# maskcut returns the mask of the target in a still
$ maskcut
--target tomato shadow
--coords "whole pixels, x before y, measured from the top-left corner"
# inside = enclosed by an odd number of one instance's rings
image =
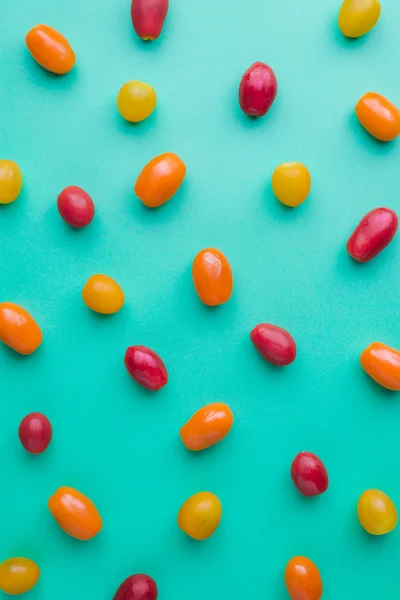
[[[159,111],[157,106],[151,114],[145,119],[139,122],[131,122],[125,119],[119,112],[115,102],[113,102],[112,105],[114,109],[113,113],[114,125],[118,132],[131,137],[135,140],[146,136],[151,129],[156,128],[159,117],[158,115]]]
[[[348,51],[349,48],[356,49],[361,48],[368,43],[368,39],[371,33],[366,34],[357,38],[351,38],[344,35],[341,31],[338,24],[338,10],[330,21],[329,24],[329,28],[330,36],[337,46],[341,47]]]
[[[63,75],[59,75],[51,72],[45,69],[39,65],[26,48],[23,57],[23,66],[31,83],[41,87],[50,94],[57,90],[63,91],[71,89],[77,81],[79,77],[79,68],[76,64],[71,71]]]

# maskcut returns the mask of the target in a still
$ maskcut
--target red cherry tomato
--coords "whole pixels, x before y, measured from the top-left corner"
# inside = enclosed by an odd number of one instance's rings
[[[52,438],[52,427],[50,422],[46,416],[38,412],[34,412],[25,416],[23,420],[21,421],[18,432],[19,438],[25,450],[32,454],[39,454],[44,452],[47,448]]]
[[[146,41],[150,41],[158,38],[161,33],[168,10],[168,0],[132,0],[131,9],[131,18],[135,31],[139,37]]]
[[[398,218],[396,214],[393,210],[386,208],[378,208],[371,211],[364,216],[348,240],[346,248],[351,257],[359,262],[368,262],[383,250],[393,239],[398,229]]]
[[[93,201],[89,195],[81,188],[77,186],[69,186],[63,190],[58,197],[57,202],[58,209],[61,216],[70,226],[77,228],[85,228],[93,219],[95,210]]]
[[[251,340],[257,349],[264,358],[273,364],[279,366],[286,366],[292,363],[296,357],[296,345],[294,339],[286,330],[271,324],[263,323],[258,325],[251,331],[250,336]]]
[[[121,584],[116,593],[113,600],[157,600],[158,593],[157,586],[154,580],[147,575],[141,574],[137,574],[129,577]]]
[[[158,390],[168,383],[168,374],[165,366],[161,358],[152,350],[143,346],[132,346],[127,349],[125,356],[125,365],[128,372],[135,381],[147,389],[154,391]]]
[[[239,89],[239,100],[240,106],[244,113],[252,117],[264,116],[270,108],[277,94],[277,81],[273,70],[267,64],[260,62],[256,62],[247,69],[242,78]]]
[[[300,452],[294,459],[291,466],[291,477],[297,489],[305,496],[314,496],[324,493],[328,487],[328,473],[322,461],[314,454],[310,452]]]

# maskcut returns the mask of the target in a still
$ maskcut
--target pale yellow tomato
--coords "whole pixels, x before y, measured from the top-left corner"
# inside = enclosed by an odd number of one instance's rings
[[[0,589],[7,594],[14,595],[22,594],[28,591],[34,587],[39,579],[40,573],[39,567],[30,559],[17,557],[9,559],[0,564]]]
[[[365,35],[377,24],[381,10],[379,0],[344,0],[340,8],[338,20],[339,27],[344,36],[355,38]]]
[[[395,506],[391,499],[383,492],[375,489],[369,489],[362,494],[359,499],[357,508],[359,521],[363,528],[369,533],[373,535],[383,535],[388,533],[396,527],[397,521],[397,511]]]
[[[131,122],[139,122],[145,120],[154,110],[156,106],[156,95],[155,91],[151,85],[138,81],[134,80],[126,83],[120,89],[117,100],[118,109],[122,117]]]
[[[200,492],[187,499],[180,509],[178,516],[178,525],[187,535],[197,540],[204,540],[211,536],[218,527],[222,513],[222,508],[220,500],[213,494],[209,492]]]
[[[90,277],[83,288],[82,295],[85,304],[93,311],[104,314],[112,314],[118,312],[122,307],[124,303],[124,295],[123,291],[117,282],[109,276],[100,274],[97,274]]]
[[[311,176],[306,166],[298,162],[286,162],[278,166],[275,170],[272,177],[272,187],[275,195],[280,202],[290,207],[296,207],[305,201],[310,191],[311,185]]]
[[[22,186],[22,174],[17,164],[11,160],[2,159],[0,162],[0,204],[8,204],[14,201],[20,193]]]

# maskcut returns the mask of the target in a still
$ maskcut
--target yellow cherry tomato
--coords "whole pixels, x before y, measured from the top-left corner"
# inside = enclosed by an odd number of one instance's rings
[[[311,183],[311,176],[306,166],[298,162],[286,162],[278,166],[275,170],[272,177],[272,187],[275,195],[282,204],[291,207],[296,207],[305,201],[310,191]]]
[[[85,303],[90,309],[96,312],[104,314],[112,314],[118,312],[122,307],[124,303],[124,294],[121,288],[117,282],[109,276],[100,274],[95,274],[89,278],[84,287],[82,292],[82,296]]]
[[[19,167],[14,161],[4,159],[0,161],[0,204],[8,204],[14,201],[20,193],[22,186],[22,174]]]
[[[396,507],[390,498],[384,492],[374,489],[369,489],[360,496],[358,503],[358,517],[361,525],[367,532],[373,535],[383,535],[388,533],[396,527],[398,517]]]
[[[338,20],[339,27],[343,35],[352,38],[357,38],[366,34],[375,26],[379,18],[381,10],[380,4],[378,0],[344,0],[340,8]]]
[[[178,525],[187,535],[197,540],[204,540],[211,536],[218,527],[222,513],[222,508],[220,500],[213,494],[209,492],[200,492],[187,499],[180,509],[178,516]]]
[[[138,81],[133,80],[126,83],[120,89],[117,100],[118,109],[122,117],[131,122],[139,122],[145,120],[154,110],[156,106],[156,95],[155,91],[151,85]]]
[[[28,591],[34,587],[39,579],[40,573],[39,567],[31,560],[26,558],[11,558],[0,564],[0,589],[7,594],[14,595],[22,594]]]

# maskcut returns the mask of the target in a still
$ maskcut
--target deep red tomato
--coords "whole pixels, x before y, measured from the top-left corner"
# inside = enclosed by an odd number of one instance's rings
[[[296,345],[294,339],[286,330],[271,324],[263,323],[258,325],[251,331],[250,336],[251,340],[257,349],[264,358],[273,364],[279,366],[285,366],[290,364],[296,359]]]
[[[152,578],[144,574],[136,574],[129,577],[121,584],[116,593],[113,600],[157,600],[158,592],[156,583]]]
[[[396,214],[393,210],[386,208],[378,208],[371,211],[364,216],[348,240],[346,247],[348,252],[352,258],[359,262],[368,262],[383,250],[393,239],[398,229],[398,218]]]
[[[77,186],[69,186],[63,190],[58,197],[57,202],[58,209],[61,216],[68,224],[76,228],[84,228],[91,222],[94,216],[95,208],[92,198],[81,188]]]
[[[318,456],[310,452],[300,452],[294,459],[291,466],[291,477],[297,489],[305,496],[314,496],[324,493],[328,487],[328,473],[323,463]]]
[[[240,106],[244,113],[252,117],[258,117],[263,116],[267,113],[276,97],[277,91],[277,82],[273,69],[266,64],[261,62],[256,62],[249,67],[242,77],[239,88],[239,100]]]
[[[52,438],[52,427],[50,422],[46,416],[38,412],[34,412],[25,416],[23,420],[21,421],[18,432],[19,438],[25,450],[32,454],[39,454],[44,452],[47,448]]]
[[[150,390],[155,391],[165,386],[168,381],[168,374],[165,366],[161,358],[152,350],[143,346],[132,346],[127,349],[125,356],[125,365],[128,372],[135,381],[144,387]]]

